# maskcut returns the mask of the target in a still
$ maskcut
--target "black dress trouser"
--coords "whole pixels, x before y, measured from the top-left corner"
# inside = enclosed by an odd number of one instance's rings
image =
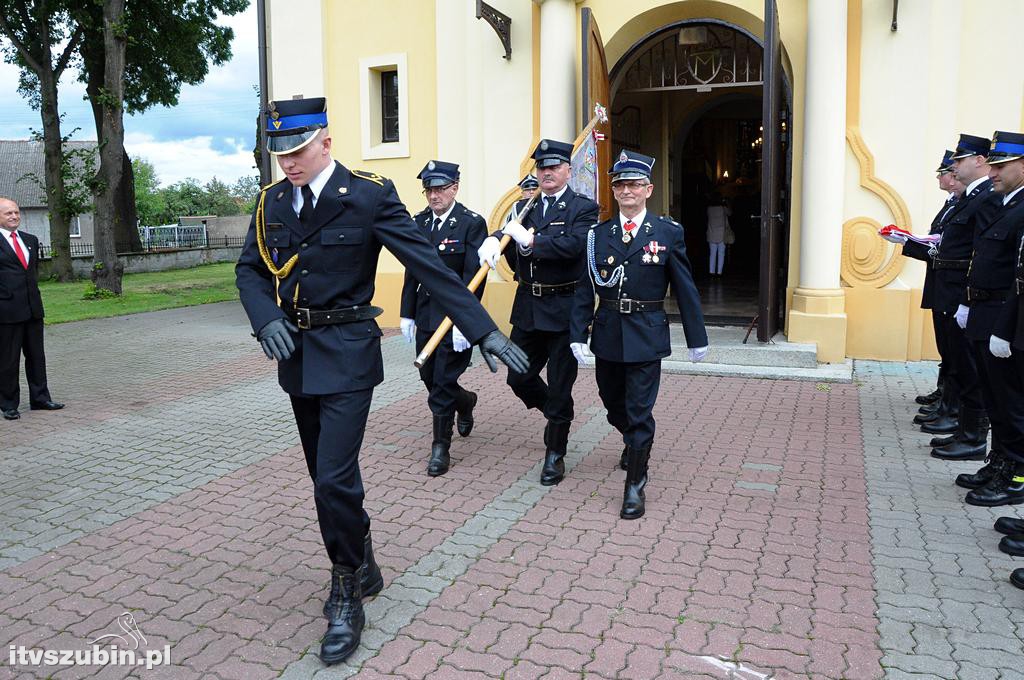
[[[23,352],[25,357],[25,370],[29,391],[29,404],[38,404],[52,401],[47,385],[44,346],[44,324],[42,319],[32,319],[24,322],[12,323],[0,323],[0,410],[16,410],[20,404],[19,371]]]
[[[976,364],[979,370],[979,380],[985,408],[990,422],[994,442],[998,441],[999,448],[1011,458],[1019,462],[1024,462],[1024,384],[1018,372],[1017,363],[1013,357],[1005,358],[996,357],[990,352],[988,340],[972,340],[971,344]]]
[[[961,415],[965,409],[983,410],[984,406],[981,395],[978,373],[974,357],[964,331],[956,322],[954,314],[950,313],[944,315],[945,327],[945,342],[954,375],[952,376],[956,391],[960,399]]]
[[[472,353],[472,348],[459,352],[455,352],[450,332],[419,370],[420,379],[428,389],[428,407],[434,416],[445,416],[454,415],[457,405],[466,403],[469,395],[457,382],[470,364]],[[424,330],[417,326],[416,339],[416,350],[418,355],[433,335],[434,330]]]
[[[652,445],[655,432],[655,422],[653,411],[660,385],[661,360],[636,363],[614,362],[596,358],[595,373],[600,397],[607,411],[607,421],[622,434],[624,444],[633,448],[646,448]]]
[[[572,389],[578,375],[578,363],[571,351],[568,331],[526,331],[514,326],[509,337],[528,355],[529,367],[526,373],[508,372],[507,383],[527,407],[541,410],[549,421],[556,423],[572,422],[574,415],[574,404],[572,396]],[[547,369],[547,384],[538,376],[546,363]]]
[[[358,460],[373,393],[371,389],[326,395],[290,395],[294,413],[309,472],[314,484],[314,497],[320,529],[327,553],[332,562],[356,569],[362,564],[364,540],[370,526],[369,517],[363,508],[364,492]]]

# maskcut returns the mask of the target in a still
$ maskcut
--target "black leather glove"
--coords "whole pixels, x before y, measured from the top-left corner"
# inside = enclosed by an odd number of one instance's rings
[[[497,366],[494,360],[495,357],[508,366],[510,370],[520,373],[525,373],[529,367],[529,361],[525,352],[502,333],[498,330],[494,330],[483,337],[479,343],[481,353],[491,372],[497,372]]]
[[[290,333],[298,333],[299,329],[285,318],[279,318],[268,323],[258,331],[257,338],[268,359],[284,360],[289,358],[295,350],[295,345]]]

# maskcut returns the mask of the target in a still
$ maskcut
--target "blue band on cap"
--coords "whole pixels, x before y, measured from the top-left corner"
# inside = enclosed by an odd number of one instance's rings
[[[996,141],[990,151],[997,152],[1001,152],[1024,155],[1024,145],[1007,142]]]
[[[285,131],[320,124],[327,125],[328,121],[326,112],[318,112],[320,113],[289,115],[291,116],[281,116],[275,121],[269,115],[267,121],[268,129],[273,130],[281,130]],[[280,123],[279,127],[274,125],[274,122]]]

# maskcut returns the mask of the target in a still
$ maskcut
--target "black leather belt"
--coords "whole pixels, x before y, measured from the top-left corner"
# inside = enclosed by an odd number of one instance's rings
[[[286,314],[300,329],[307,330],[314,327],[350,323],[373,319],[384,313],[382,308],[370,305],[363,305],[331,310],[313,310],[305,308],[284,309]]]
[[[600,308],[608,309],[623,314],[628,314],[636,312],[641,312],[660,311],[664,309],[664,300],[652,301],[648,301],[634,300],[625,298],[621,299],[601,298],[599,304]]]
[[[994,290],[980,289],[967,287],[967,297],[968,301],[1006,301],[1006,292],[1002,290]]]
[[[933,269],[967,270],[970,265],[970,260],[957,260],[941,259],[937,257],[932,259],[932,265]]]
[[[554,295],[570,295],[574,293],[576,289],[576,282],[572,282],[560,284],[549,284],[533,283],[520,281],[519,285],[528,289],[531,295],[538,297]]]

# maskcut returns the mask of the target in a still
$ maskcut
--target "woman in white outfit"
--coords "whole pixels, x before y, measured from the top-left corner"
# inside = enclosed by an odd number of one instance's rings
[[[728,217],[732,214],[724,200],[716,197],[707,208],[707,229],[706,236],[709,246],[709,272],[713,275],[722,275],[726,246],[726,234],[730,230]]]

